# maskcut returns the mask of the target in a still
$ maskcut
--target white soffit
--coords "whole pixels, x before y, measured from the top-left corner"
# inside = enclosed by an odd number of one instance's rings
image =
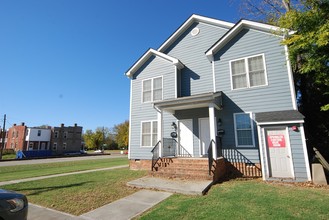
[[[237,34],[244,28],[248,28],[261,31],[270,33],[274,35],[279,35],[279,33],[282,33],[282,30],[278,27],[271,25],[252,21],[246,20],[241,20],[231,29],[216,43],[209,49],[206,53],[207,58],[211,61],[213,61],[213,55],[215,54],[225,45]]]
[[[137,71],[152,55],[160,57],[170,62],[174,65],[179,69],[181,69],[185,66],[177,59],[160,52],[153,49],[149,49],[132,67],[124,74],[128,77],[132,77],[136,70]]]

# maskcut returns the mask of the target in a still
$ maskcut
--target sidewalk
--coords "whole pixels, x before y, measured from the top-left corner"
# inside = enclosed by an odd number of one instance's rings
[[[162,178],[150,177],[145,177],[128,182],[127,185],[132,187],[141,188],[141,190],[129,196],[123,198],[99,208],[79,216],[75,216],[70,214],[32,204],[29,204],[28,220],[42,220],[44,219],[51,220],[125,220],[133,218],[141,214],[172,195],[172,193],[178,193],[192,195],[202,195],[211,185],[211,181],[199,181],[177,180],[171,180]],[[129,167],[127,165],[113,167],[82,171],[60,174],[15,180],[3,182],[0,182],[0,186],[10,184],[30,181],[56,177],[85,173]],[[152,189],[156,190],[158,191],[152,191]]]
[[[72,215],[55,210],[39,206],[34,204],[30,204],[29,207],[28,220],[93,220],[127,220],[137,216],[141,214],[155,205],[167,198],[172,194],[167,192],[163,192],[146,190],[142,190],[131,195],[99,208],[84,214],[77,216]]]

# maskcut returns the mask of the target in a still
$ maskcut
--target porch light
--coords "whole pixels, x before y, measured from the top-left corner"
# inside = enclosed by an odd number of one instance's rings
[[[217,127],[220,127],[222,124],[222,120],[219,118],[217,121]]]
[[[298,131],[298,127],[297,126],[293,126],[291,127],[293,131],[297,132]]]
[[[177,126],[175,122],[172,122],[172,123],[171,127],[176,131],[177,130]]]

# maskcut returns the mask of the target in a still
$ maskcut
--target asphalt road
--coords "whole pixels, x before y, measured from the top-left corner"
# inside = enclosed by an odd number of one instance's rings
[[[127,155],[115,154],[111,154],[113,155],[105,155],[85,156],[79,156],[71,157],[55,158],[39,159],[19,160],[4,161],[0,161],[0,167],[8,166],[21,165],[34,164],[53,163],[59,162],[76,161],[88,160],[101,159],[114,158],[127,157]]]

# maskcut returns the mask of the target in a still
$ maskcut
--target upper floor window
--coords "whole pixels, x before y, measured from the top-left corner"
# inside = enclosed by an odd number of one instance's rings
[[[63,136],[65,140],[67,137],[67,132],[66,133],[65,131]]]
[[[58,136],[59,132],[57,131],[55,131],[54,134],[54,138],[58,138]]]
[[[251,115],[250,113],[235,113],[234,116],[235,136],[236,142],[236,146],[241,147],[252,147],[254,146],[253,127]]]
[[[142,122],[142,127],[141,131],[142,141],[141,145],[144,147],[150,147],[155,146],[155,145],[157,141],[157,121],[149,121],[145,122]]]
[[[236,60],[232,61],[230,61],[231,75],[231,81],[232,89],[250,88],[253,87],[267,85],[267,80],[264,55],[256,55],[258,56],[254,56]]]
[[[38,130],[38,132],[37,136],[41,136],[41,130]]]
[[[145,102],[157,101],[162,100],[162,89],[163,91],[162,84],[162,77],[156,77],[158,78],[154,78],[145,80],[142,81],[142,101]]]

